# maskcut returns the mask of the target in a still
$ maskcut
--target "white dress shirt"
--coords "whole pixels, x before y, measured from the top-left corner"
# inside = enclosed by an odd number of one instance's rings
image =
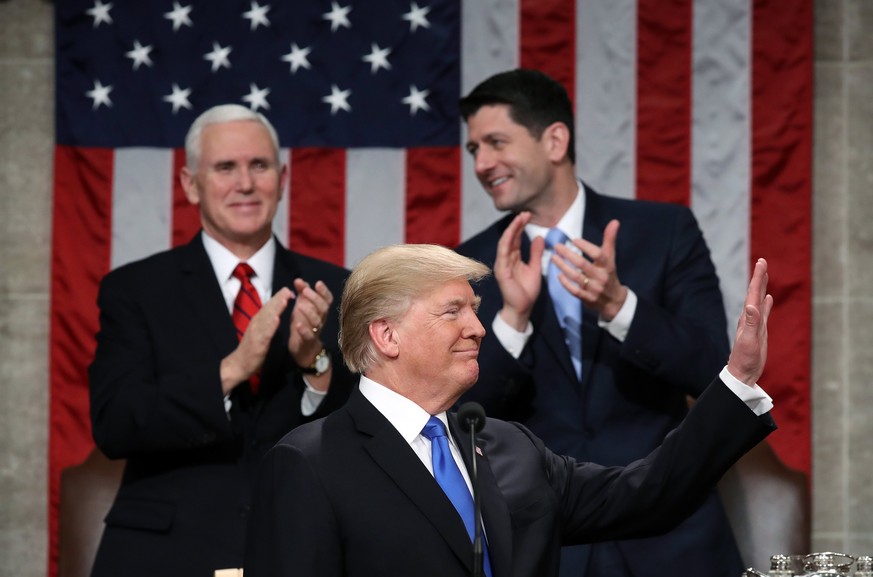
[[[414,402],[394,391],[364,376],[360,377],[359,390],[363,395],[395,428],[407,442],[432,476],[433,468],[431,446],[431,442],[428,438],[421,434],[431,415]],[[452,455],[472,495],[472,487],[470,479],[456,442],[451,433],[447,420],[446,413],[442,412],[434,416],[441,420],[446,427],[449,444]]]

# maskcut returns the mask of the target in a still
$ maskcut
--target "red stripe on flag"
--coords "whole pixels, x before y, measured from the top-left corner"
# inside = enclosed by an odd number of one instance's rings
[[[449,246],[456,246],[460,241],[461,188],[460,174],[461,160],[459,147],[423,147],[406,150],[406,200],[405,241],[411,243],[434,243]]]
[[[340,265],[344,265],[346,152],[339,148],[294,148],[291,155],[289,212],[289,249]]]
[[[812,25],[812,0],[755,0],[752,37],[752,140],[751,259],[753,264],[758,257],[766,257],[770,265],[770,282],[768,289],[775,299],[774,314],[770,317],[768,363],[761,382],[774,399],[774,414],[781,428],[770,438],[775,450],[787,465],[808,474],[810,470],[810,445],[811,223],[812,107]]]
[[[201,227],[199,207],[189,202],[181,185],[180,172],[186,161],[186,155],[183,148],[175,148],[173,152],[173,170],[171,175],[172,201],[172,235],[171,239],[173,247],[187,244]]]
[[[522,68],[537,69],[548,75],[563,85],[567,91],[571,101],[574,102],[576,53],[576,0],[520,0],[520,63]]]
[[[50,322],[49,514],[49,575],[56,575],[58,544],[58,520],[61,474],[65,468],[81,463],[94,446],[90,428],[87,367],[93,357],[98,321],[96,302],[98,282],[109,269],[111,256],[113,151],[106,149],[57,146],[55,150]]]
[[[691,190],[691,138],[692,90],[691,77],[693,17],[691,0],[639,0],[637,28],[637,121],[636,198],[678,203],[689,206]]]

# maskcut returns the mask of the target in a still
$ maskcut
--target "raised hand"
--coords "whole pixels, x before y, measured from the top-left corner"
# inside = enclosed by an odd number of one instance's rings
[[[767,323],[773,304],[773,297],[767,293],[768,276],[766,259],[761,258],[756,262],[745,300],[743,313],[738,320],[734,344],[727,366],[728,370],[734,377],[748,385],[755,384],[763,372],[766,363],[768,343],[768,334]]]
[[[613,319],[627,299],[627,288],[622,285],[618,277],[615,261],[615,245],[619,227],[619,221],[612,219],[604,230],[603,244],[599,246],[581,238],[573,239],[573,244],[583,254],[578,254],[565,245],[557,246],[552,260],[560,269],[562,273],[559,278],[563,286],[572,294],[581,300],[586,307],[597,311],[600,316],[608,321]]]
[[[494,265],[494,274],[502,296],[504,305],[499,314],[506,323],[520,331],[525,329],[529,320],[531,311],[541,289],[542,281],[542,257],[544,249],[544,239],[536,238],[531,244],[529,262],[523,262],[521,255],[521,241],[525,226],[531,218],[531,213],[526,211],[518,214],[512,221],[502,235],[497,246],[497,253]]]
[[[309,366],[323,347],[320,337],[321,332],[333,301],[333,295],[323,281],[317,281],[313,287],[303,280],[299,278],[294,280],[294,286],[297,296],[291,316],[291,327],[288,345],[289,351],[297,364],[301,366]]]
[[[290,289],[282,288],[255,314],[238,345],[233,352],[222,360],[220,367],[220,371],[223,393],[227,394],[236,386],[259,371],[266,357],[270,343],[279,325],[281,315],[294,295]]]

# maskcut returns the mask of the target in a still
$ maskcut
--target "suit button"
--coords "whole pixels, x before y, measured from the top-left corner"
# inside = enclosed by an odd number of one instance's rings
[[[239,512],[240,517],[244,519],[247,518],[250,511],[250,507],[248,506],[244,506],[240,507]]]
[[[588,428],[585,431],[585,437],[588,439],[593,439],[597,437],[596,432],[594,429]]]

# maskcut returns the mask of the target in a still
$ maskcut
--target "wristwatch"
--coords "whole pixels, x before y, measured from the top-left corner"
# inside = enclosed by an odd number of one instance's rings
[[[331,359],[329,352],[324,348],[322,348],[315,358],[312,364],[308,367],[301,367],[300,369],[302,373],[313,375],[317,377],[320,376],[328,371],[330,367]]]

